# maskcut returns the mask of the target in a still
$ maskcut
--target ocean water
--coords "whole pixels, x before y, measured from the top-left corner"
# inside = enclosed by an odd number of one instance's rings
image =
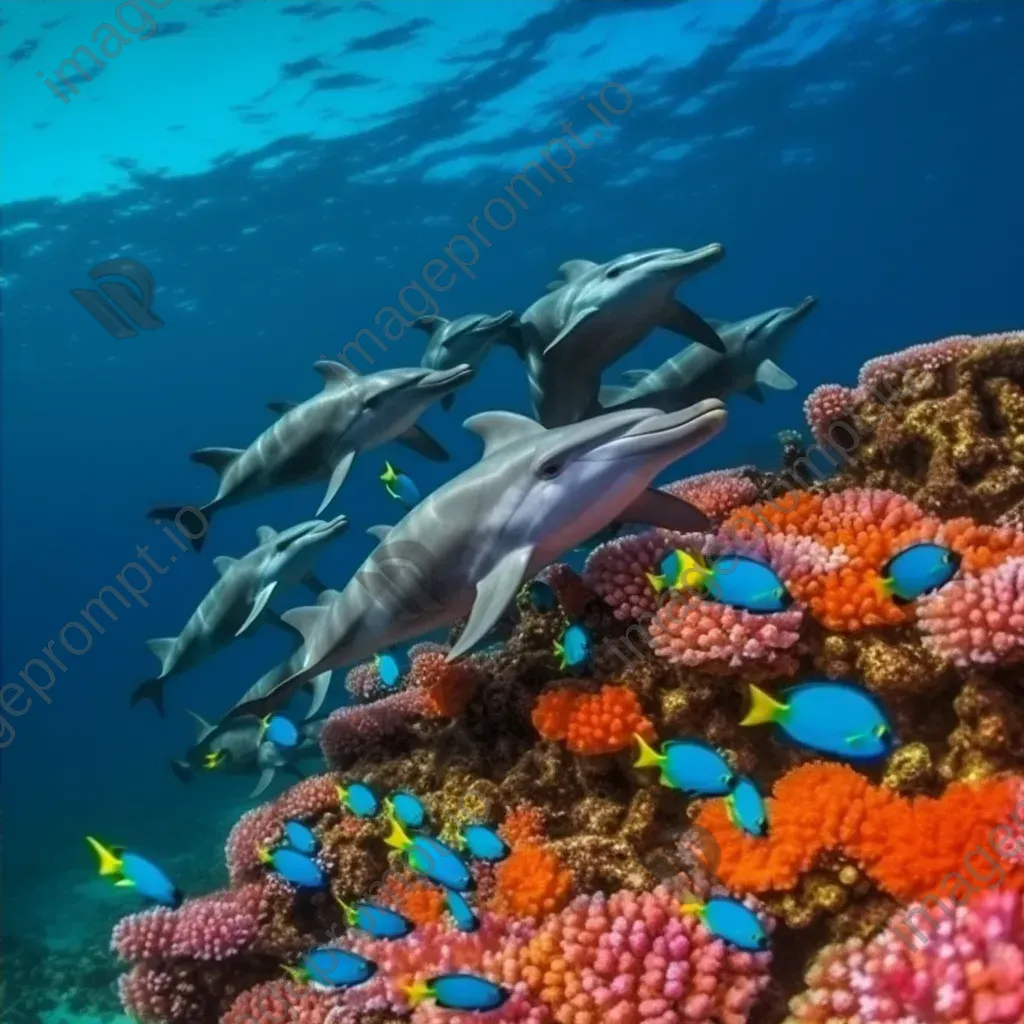
[[[114,1015],[107,930],[135,899],[96,880],[85,833],[150,852],[192,892],[221,883],[223,838],[249,801],[250,780],[209,776],[183,787],[167,767],[193,740],[187,707],[214,718],[289,648],[274,629],[239,642],[168,686],[166,718],[127,698],[156,667],[144,640],[175,634],[215,579],[212,556],[246,552],[260,523],[280,528],[313,516],[322,491],[306,487],[219,514],[201,556],[181,551],[143,514],[151,505],[198,503],[213,496],[215,477],[187,456],[201,446],[244,446],[270,422],[267,401],[306,399],[320,386],[310,364],[345,351],[359,370],[418,365],[426,337],[392,315],[522,312],[571,257],[602,261],[644,247],[725,244],[727,258],[685,288],[686,300],[705,315],[729,321],[813,295],[821,301],[778,360],[800,385],[761,404],[732,397],[729,429],[666,476],[749,462],[772,467],[780,428],[802,428],[801,399],[821,381],[851,382],[866,358],[945,335],[1006,330],[1024,324],[1021,105],[1024,98],[1024,6],[1014,0],[895,2],[795,0],[376,2],[10,0],[2,4],[2,419],[3,684],[13,684],[49,643],[63,659],[50,689],[10,698],[2,749],[5,1020]],[[448,412],[432,407],[422,421],[453,455],[437,465],[392,444],[359,459],[333,508],[353,521],[317,570],[327,584],[341,586],[372,547],[364,528],[400,517],[377,478],[389,457],[427,493],[477,458],[479,442],[459,426],[466,415],[494,408],[529,412],[525,371],[512,352],[497,348]],[[141,262],[153,276],[159,327],[114,338],[70,292],[95,287],[88,270],[115,257]],[[143,594],[86,636],[72,628],[84,605],[146,554],[162,567]],[[659,330],[608,372],[657,364],[680,348],[679,338]],[[81,46],[105,41],[104,66],[63,64]],[[534,184],[514,206],[505,187],[531,161]],[[444,291],[424,286],[424,269],[449,251]],[[366,356],[346,348],[362,329]],[[296,590],[280,608],[308,600]],[[344,699],[339,675],[329,702]],[[47,684],[40,662],[27,673]]]

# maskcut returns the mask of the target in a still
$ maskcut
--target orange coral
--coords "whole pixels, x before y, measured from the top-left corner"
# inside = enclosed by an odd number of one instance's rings
[[[426,882],[407,876],[390,872],[377,893],[377,899],[383,904],[391,907],[411,920],[418,926],[423,926],[440,921],[445,913],[445,897],[441,889]]]
[[[438,717],[453,718],[461,714],[474,692],[479,676],[477,669],[469,662],[447,662],[445,649],[426,650],[416,654],[412,660],[410,672],[412,685],[424,690],[426,713]]]
[[[524,844],[541,842],[546,836],[546,827],[544,813],[538,806],[528,802],[523,802],[511,810],[497,831],[510,847],[514,848]]]
[[[655,736],[653,724],[644,716],[638,699],[633,691],[623,686],[605,685],[595,694],[564,688],[548,691],[539,698],[532,714],[533,724],[542,737],[553,740],[565,740],[570,751],[582,755],[598,755],[618,752],[630,746],[633,736],[638,733],[649,741]]]
[[[522,917],[539,917],[562,909],[570,897],[574,875],[550,846],[535,842],[522,844],[513,850],[509,857],[498,865],[495,872],[496,890],[489,904],[496,913]]]
[[[904,798],[884,787],[876,786],[849,766],[811,762],[788,772],[776,785],[768,802],[769,836],[756,839],[737,829],[730,821],[723,801],[713,801],[704,806],[696,822],[712,834],[721,850],[717,874],[730,888],[749,893],[791,890],[824,852],[836,852],[856,863],[884,891],[904,902],[935,894],[951,874],[964,871],[965,860],[980,847],[987,847],[993,827],[1008,823],[1024,782],[1021,778],[989,780],[976,785],[953,783],[940,798]],[[1003,861],[1006,888],[1024,890],[1024,863]]]

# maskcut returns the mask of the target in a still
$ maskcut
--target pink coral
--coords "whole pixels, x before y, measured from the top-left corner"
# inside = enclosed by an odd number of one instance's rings
[[[137,961],[160,957],[187,957],[194,960],[224,960],[250,947],[258,935],[258,917],[261,889],[258,884],[250,884],[237,890],[219,892],[189,901],[176,909],[160,907],[125,917],[115,927],[112,938],[112,949],[124,960]]]
[[[169,1021],[178,1024],[201,1024],[206,1016],[206,996],[195,983],[188,968],[182,966],[156,967],[145,964],[138,964],[118,979],[118,991],[125,1012],[144,1024],[164,1024]]]
[[[347,674],[345,680],[345,688],[352,697],[361,702],[371,702],[395,690],[387,688],[380,676],[375,662],[371,661],[354,666]]]
[[[858,381],[862,390],[875,392],[886,378],[901,377],[909,370],[932,372],[959,360],[979,346],[1002,340],[1013,335],[994,334],[983,336],[954,336],[933,342],[914,345],[894,353],[877,357],[866,362],[860,370]],[[889,393],[881,392],[883,398]]]
[[[808,990],[792,1001],[790,1021],[796,1024],[841,1024],[897,1022],[901,1024],[1018,1024],[1024,1017],[1024,933],[1020,893],[987,893],[968,907],[956,907],[952,916],[938,911],[939,922],[927,923],[928,914],[919,909],[909,921],[903,913],[897,916],[888,928],[867,943],[857,939],[822,949],[806,976]]]
[[[333,1024],[346,1024],[354,1018],[339,1010],[345,1000],[345,993],[298,983],[288,979],[279,979],[257,985],[238,996],[221,1019],[222,1024],[324,1024],[330,1013]]]
[[[928,648],[962,668],[971,664],[1004,664],[1024,657],[1024,557],[1015,557],[978,575],[958,578],[918,602],[918,623]]]
[[[758,486],[753,477],[757,470],[752,466],[744,466],[734,469],[716,470],[674,482],[660,489],[678,498],[690,502],[711,518],[719,519],[734,508],[754,502],[758,494]]]
[[[330,764],[347,763],[358,750],[377,743],[386,736],[399,730],[426,712],[424,691],[414,687],[367,704],[340,708],[332,713],[323,727],[320,738],[321,749]]]
[[[830,444],[829,429],[832,424],[849,416],[863,396],[858,389],[852,389],[836,384],[823,384],[815,388],[806,398],[803,406],[805,417],[815,441],[822,445]]]

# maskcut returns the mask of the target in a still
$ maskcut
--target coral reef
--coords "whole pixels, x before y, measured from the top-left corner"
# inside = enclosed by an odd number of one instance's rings
[[[655,736],[652,724],[644,715],[636,694],[625,686],[605,685],[596,693],[587,693],[568,687],[558,687],[544,693],[537,701],[531,718],[540,735],[546,739],[565,741],[568,750],[576,754],[590,756],[614,753],[630,747],[637,733],[649,741]]]

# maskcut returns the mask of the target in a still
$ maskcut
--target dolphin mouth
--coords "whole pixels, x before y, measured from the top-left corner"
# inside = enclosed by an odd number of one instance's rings
[[[708,399],[679,411],[666,414],[654,409],[649,410],[649,414],[626,433],[610,441],[593,452],[589,458],[599,461],[630,458],[660,452],[672,452],[672,461],[699,447],[724,428],[727,418],[724,404],[716,399]]]
[[[505,327],[517,320],[517,314],[512,311],[508,311],[495,317],[491,317],[486,326],[492,329]]]
[[[677,273],[683,271],[699,272],[712,266],[724,259],[725,247],[719,243],[712,243],[691,251],[680,250],[671,256],[664,256],[659,259],[663,271],[670,273]]]
[[[809,296],[795,307],[777,310],[765,326],[775,329],[784,325],[799,323],[818,303],[817,297]]]
[[[347,528],[349,524],[349,519],[345,514],[340,514],[332,519],[321,524],[312,532],[318,535],[324,535],[328,534],[333,535],[341,532]]]
[[[441,392],[447,392],[459,386],[474,376],[475,371],[469,364],[463,363],[450,369],[440,370],[433,370],[421,379],[417,386],[421,390]]]

